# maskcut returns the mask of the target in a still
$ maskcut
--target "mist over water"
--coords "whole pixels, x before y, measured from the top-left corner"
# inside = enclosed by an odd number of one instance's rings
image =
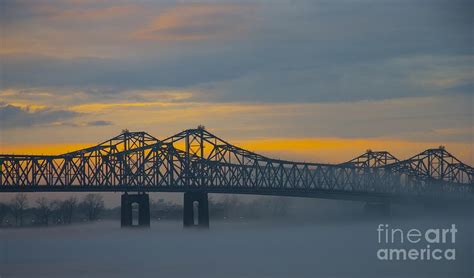
[[[100,221],[96,223],[46,228],[0,229],[0,277],[7,277],[296,277],[471,277],[474,272],[473,230],[472,214],[436,212],[419,215],[398,215],[389,219],[368,217],[347,210],[345,214],[337,214],[325,218],[320,216],[308,217],[297,217],[291,212],[284,218],[240,219],[211,219],[211,230],[182,229],[182,222],[152,220],[151,229],[121,229],[119,221]],[[456,261],[379,261],[376,253],[379,247],[376,229],[381,224],[406,229],[448,228],[453,224],[457,226],[456,243],[449,246],[456,249]]]

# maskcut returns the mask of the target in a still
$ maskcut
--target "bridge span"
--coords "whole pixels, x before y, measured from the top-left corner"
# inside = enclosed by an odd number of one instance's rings
[[[205,227],[209,226],[208,200],[207,193],[249,194],[353,200],[366,202],[370,206],[386,209],[391,202],[406,201],[444,201],[448,200],[472,202],[474,198],[474,168],[461,162],[442,147],[427,150],[402,161],[385,151],[369,151],[349,161],[338,164],[332,164],[288,161],[270,158],[232,145],[201,127],[183,131],[164,140],[160,140],[144,132],[130,132],[126,130],[119,135],[95,146],[59,155],[24,155],[0,154],[0,192],[122,192],[122,226],[132,226],[132,203],[139,203],[139,225],[148,226],[150,222],[148,192],[184,192],[184,202],[183,223],[185,227],[197,225]],[[194,213],[198,214],[198,222],[194,221]]]

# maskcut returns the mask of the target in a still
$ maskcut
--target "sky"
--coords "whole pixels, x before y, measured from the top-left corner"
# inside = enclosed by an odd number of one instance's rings
[[[351,0],[333,1],[300,0],[296,1],[173,1],[73,0],[53,1],[1,0],[0,5],[0,153],[28,153],[55,154],[93,145],[119,134],[122,129],[145,131],[158,138],[166,138],[185,129],[205,125],[209,131],[234,144],[274,157],[306,161],[335,163],[349,160],[368,149],[387,150],[402,159],[441,145],[468,164],[474,164],[474,139],[473,94],[474,74],[473,27],[474,1],[420,1],[416,0],[382,1]]]

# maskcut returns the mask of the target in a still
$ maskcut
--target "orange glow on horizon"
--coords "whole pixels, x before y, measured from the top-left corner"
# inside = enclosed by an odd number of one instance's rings
[[[260,139],[232,140],[228,140],[228,142],[244,149],[264,155],[273,158],[298,161],[329,163],[341,163],[349,160],[363,153],[367,150],[379,151],[384,150],[388,151],[400,159],[406,159],[423,151],[429,148],[436,148],[443,144],[435,142],[421,142],[392,139],[371,139],[317,138],[262,138]],[[45,144],[0,144],[0,153],[5,154],[24,154],[57,155],[97,145],[93,143],[49,143]],[[465,163],[473,165],[474,150],[471,143],[452,142],[444,145],[449,152]],[[183,146],[179,144],[175,147],[183,149]]]
[[[0,144],[0,154],[8,154],[23,155],[27,154],[46,155],[58,155],[93,146],[98,144],[90,143],[48,143],[44,144]]]
[[[275,158],[312,162],[329,163],[339,163],[347,161],[365,152],[369,149],[376,151],[387,151],[399,159],[403,160],[415,155],[429,148],[436,148],[442,145],[446,147],[446,150],[465,163],[472,165],[474,153],[471,143],[452,142],[445,144],[438,142],[424,142],[410,141],[395,139],[366,138],[358,139],[332,138],[278,138],[276,139],[267,139],[245,140],[234,142],[240,147]]]

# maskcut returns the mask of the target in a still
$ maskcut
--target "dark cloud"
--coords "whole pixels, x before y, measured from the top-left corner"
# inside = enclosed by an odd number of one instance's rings
[[[63,110],[52,110],[48,109],[36,110],[32,110],[27,108],[23,108],[16,106],[8,104],[0,104],[0,125],[2,129],[21,127],[28,127],[41,125],[54,124],[52,123],[62,124],[63,121],[71,119],[79,115],[79,113]]]

